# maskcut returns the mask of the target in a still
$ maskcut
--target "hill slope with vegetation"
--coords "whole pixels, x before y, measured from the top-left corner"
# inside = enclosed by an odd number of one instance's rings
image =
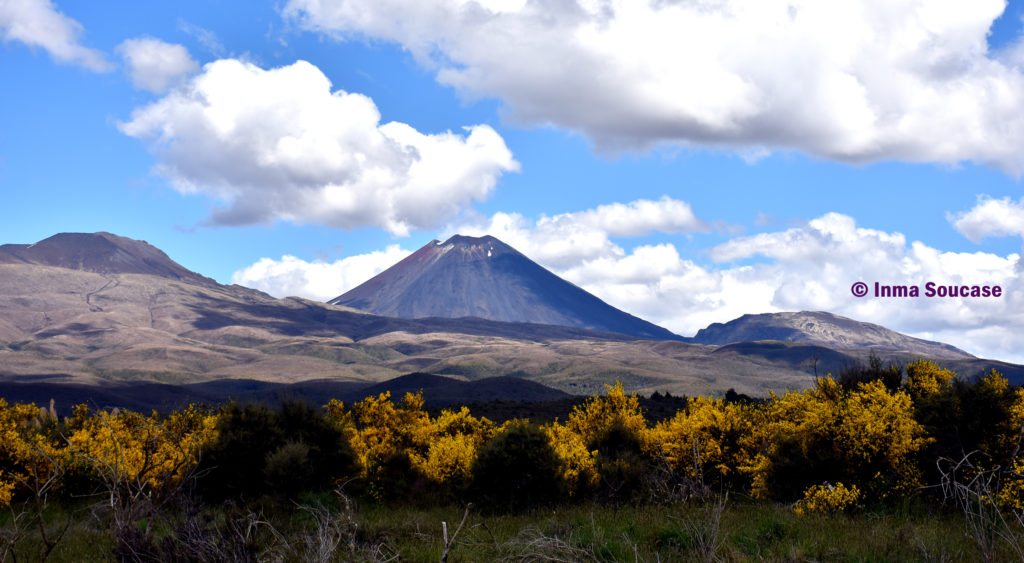
[[[287,402],[279,408],[231,403],[219,408],[190,407],[164,416],[76,407],[68,418],[31,404],[0,405],[0,500],[13,516],[4,521],[0,549],[49,556],[90,535],[109,548],[108,557],[132,560],[208,560],[212,558],[259,558],[271,552],[302,560],[312,548],[327,550],[328,560],[422,558],[422,541],[409,536],[367,535],[358,527],[380,525],[375,506],[410,515],[440,506],[464,506],[462,522],[448,521],[452,535],[428,548],[523,560],[560,556],[575,560],[608,560],[629,545],[652,560],[752,555],[738,538],[726,540],[720,525],[745,512],[766,520],[775,540],[747,539],[774,552],[861,554],[865,546],[827,544],[811,530],[821,526],[837,528],[837,537],[850,537],[849,528],[868,530],[863,514],[894,514],[919,535],[920,546],[894,548],[896,537],[872,545],[908,555],[907,549],[939,550],[951,559],[1001,559],[1020,553],[1024,542],[1024,455],[1019,446],[1024,426],[1024,392],[996,372],[968,382],[930,361],[905,365],[871,365],[845,372],[839,379],[820,378],[813,388],[758,400],[733,394],[727,399],[698,397],[684,401],[674,415],[654,422],[636,397],[617,385],[573,408],[566,418],[538,424],[524,418],[495,422],[464,407],[427,411],[423,394],[409,392],[396,402],[387,391],[349,405],[335,399],[322,408]],[[555,510],[574,515],[582,508],[615,519],[604,507],[643,506],[648,513],[633,512],[643,523],[609,544],[592,515],[592,529],[551,529],[541,516]],[[521,522],[520,531],[503,530],[488,546],[459,544],[458,536],[471,512],[477,524]],[[652,538],[651,514],[705,515]],[[960,525],[970,533],[952,545],[940,536]],[[84,510],[95,516],[83,525],[76,516]],[[622,522],[606,521],[608,529],[618,529]]]

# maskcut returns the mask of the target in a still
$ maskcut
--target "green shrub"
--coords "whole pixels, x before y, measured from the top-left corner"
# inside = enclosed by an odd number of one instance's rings
[[[303,403],[285,403],[276,411],[262,405],[240,405],[233,403],[224,407],[219,420],[217,442],[203,457],[200,466],[200,489],[208,497],[222,500],[228,498],[253,498],[269,494],[279,494],[293,498],[301,492],[330,489],[335,480],[356,474],[357,462],[350,445],[341,432],[330,424],[319,411]]]
[[[635,500],[642,496],[645,480],[652,470],[650,459],[644,454],[640,437],[633,431],[620,421],[616,421],[608,428],[600,432],[588,446],[589,450],[598,452],[596,460],[597,469],[600,480],[597,493],[601,499],[616,502]]]
[[[290,497],[294,497],[302,491],[303,485],[310,483],[313,477],[314,469],[310,461],[310,448],[303,442],[289,441],[267,455],[264,464],[264,476],[269,490]]]
[[[560,463],[544,432],[536,426],[523,423],[513,425],[485,444],[480,450],[473,468],[473,494],[486,510],[519,510],[551,503],[558,499],[560,489],[559,476]]]

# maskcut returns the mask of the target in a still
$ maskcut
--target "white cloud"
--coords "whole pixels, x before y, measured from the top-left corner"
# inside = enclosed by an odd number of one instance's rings
[[[79,22],[62,14],[50,0],[0,0],[0,36],[6,41],[17,41],[29,46],[42,48],[58,61],[80,65],[92,71],[101,72],[109,70],[110,65],[101,52],[84,46],[78,41],[84,29]]]
[[[133,84],[137,87],[155,93],[162,93],[179,84],[186,78],[198,70],[198,65],[184,46],[164,42],[154,38],[145,37],[126,40],[119,45],[117,50],[128,65],[128,71]]]
[[[708,225],[696,217],[688,203],[665,196],[657,200],[637,200],[627,203],[613,203],[578,212],[542,216],[533,222],[515,213],[496,213],[486,221],[448,226],[442,238],[458,233],[472,236],[493,235],[541,263],[558,267],[572,265],[582,260],[606,256],[621,256],[623,250],[611,242],[610,237],[642,236],[652,232],[673,233],[689,233],[709,230]]]
[[[223,57],[227,51],[217,34],[210,30],[187,21],[178,19],[178,29],[192,37],[209,53],[217,57]]]
[[[590,210],[572,214],[556,215],[550,222],[572,222],[604,231],[610,236],[639,236],[654,231],[666,233],[681,233],[707,230],[706,225],[696,218],[689,204],[663,196],[659,201],[637,200],[627,204],[617,203],[602,205]]]
[[[390,245],[385,250],[347,257],[333,262],[315,261],[311,262],[287,255],[278,260],[264,258],[232,275],[232,283],[261,290],[276,297],[299,296],[324,301],[330,300],[359,285],[409,255],[411,251],[403,250],[397,245]]]
[[[949,1],[921,0],[722,0],[694,2],[667,0],[424,0],[411,4],[402,0],[289,0],[283,14],[308,29],[343,38],[371,37],[399,43],[435,72],[439,80],[469,97],[501,98],[515,119],[536,124],[551,123],[584,133],[606,148],[647,147],[662,143],[730,148],[751,159],[773,150],[794,149],[847,162],[897,160],[954,164],[966,161],[992,164],[1019,175],[1024,168],[1024,85],[1024,75],[1014,48],[990,54],[986,34],[1005,8],[1005,0]]]
[[[146,141],[159,161],[157,168],[182,193],[206,194],[227,204],[212,215],[212,222],[225,225],[263,223],[282,220],[344,228],[379,226],[401,236],[411,229],[433,227],[488,196],[501,174],[519,168],[501,136],[486,124],[466,127],[464,133],[425,134],[399,121],[380,124],[380,113],[372,100],[364,95],[331,90],[331,83],[318,68],[304,61],[268,70],[238,60],[226,59],[207,64],[199,75],[152,104],[136,109],[130,120],[119,125],[125,134]]]
[[[946,217],[952,222],[956,230],[973,242],[979,242],[983,239],[990,237],[1019,236],[1024,237],[1024,199],[1014,202],[1009,198],[996,199],[982,196],[975,207],[968,211],[957,214],[950,214]]]

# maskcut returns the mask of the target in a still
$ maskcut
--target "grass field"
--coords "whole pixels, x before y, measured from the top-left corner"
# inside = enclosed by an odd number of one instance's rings
[[[865,513],[853,516],[795,516],[789,507],[766,504],[733,504],[720,512],[713,506],[672,507],[654,506],[612,508],[599,505],[564,507],[517,516],[471,515],[451,552],[451,561],[787,561],[977,561],[981,554],[965,532],[963,520],[953,515],[935,516],[924,514]],[[447,520],[451,526],[462,517],[458,508],[422,510],[369,509],[360,519],[363,537],[391,545],[404,561],[437,561],[443,549],[440,521]],[[1000,551],[999,559],[1016,560],[1015,552]]]
[[[953,513],[934,515],[920,508],[830,516],[824,515],[796,516],[788,506],[731,499],[726,505],[630,506],[615,507],[593,504],[569,505],[516,514],[489,515],[472,507],[460,531],[459,526],[466,508],[458,506],[418,508],[371,505],[342,510],[330,497],[304,499],[310,505],[322,504],[327,510],[319,512],[265,504],[253,517],[229,522],[248,510],[219,508],[205,511],[198,519],[211,529],[218,528],[225,537],[251,530],[248,554],[218,546],[219,558],[193,560],[340,561],[440,561],[444,550],[442,522],[447,522],[451,538],[448,561],[484,562],[501,561],[981,561],[985,556],[967,532],[962,514]],[[70,520],[71,526],[49,560],[71,562],[112,560],[115,547],[107,530],[84,509],[67,512],[55,508],[48,518],[55,526]],[[39,544],[32,533],[16,545],[16,561],[37,561]],[[1020,557],[1008,543],[1002,541],[990,555],[993,561],[1016,561]],[[182,520],[153,522],[170,539],[172,529],[188,527]],[[183,558],[193,547],[183,546],[178,552]],[[4,523],[4,532],[10,531],[9,517]],[[183,541],[180,532],[170,541]],[[146,553],[140,551],[139,560],[147,560]]]

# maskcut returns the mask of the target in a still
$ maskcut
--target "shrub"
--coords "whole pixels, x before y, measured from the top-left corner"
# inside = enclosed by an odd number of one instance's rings
[[[458,410],[443,410],[434,418],[425,411],[422,393],[407,393],[399,404],[393,403],[389,391],[358,402],[348,411],[340,401],[332,401],[327,405],[328,417],[336,428],[350,436],[361,465],[361,472],[369,485],[373,496],[379,500],[394,498],[395,493],[386,482],[389,477],[399,479],[398,487],[430,480],[434,492],[441,495],[455,496],[464,490],[470,480],[472,468],[479,446],[501,428],[486,418],[472,416],[468,408],[463,407]],[[417,486],[426,489],[426,482]]]
[[[277,423],[275,413],[266,405],[239,405],[231,402],[222,409],[218,424],[218,439],[207,451],[202,460],[200,466],[203,476],[200,481],[201,489],[205,495],[217,499],[260,496],[265,491],[263,470],[267,456],[284,443],[284,437]]]
[[[641,454],[645,455],[651,452],[652,437],[637,396],[627,394],[620,381],[614,385],[606,387],[606,395],[591,398],[583,404],[574,408],[564,424],[555,422],[545,428],[560,462],[560,473],[568,495],[579,496],[601,486],[602,476],[599,470],[599,456],[604,467],[605,476],[619,474],[613,481],[626,477],[622,472],[628,469],[622,463],[615,461],[616,452],[606,452],[602,457],[598,446],[613,448],[627,443],[635,452],[629,455],[637,462],[641,461]],[[606,485],[604,493],[610,492]]]
[[[548,437],[542,429],[525,423],[519,423],[511,426],[484,445],[480,450],[473,467],[472,495],[487,509],[498,510],[518,510],[548,504],[557,500],[560,489],[559,482],[560,462],[549,442]]]
[[[201,482],[203,493],[214,498],[253,498],[269,493],[293,497],[302,492],[331,489],[334,480],[355,474],[357,467],[355,456],[344,433],[313,408],[301,403],[284,403],[277,412],[263,405],[241,405],[232,403],[223,408],[218,425],[219,437],[202,460],[203,478]]]
[[[1016,447],[1021,428],[1022,418],[1014,415],[1015,407],[1019,400],[1020,389],[1010,387],[1006,378],[996,371],[992,369],[989,373],[972,383],[957,382],[954,389],[957,399],[959,414],[957,426],[961,441],[960,446],[965,454],[978,449],[992,460],[991,465],[1009,466],[1009,457]]]
[[[645,454],[640,437],[632,430],[620,421],[616,421],[610,426],[602,430],[588,446],[593,451],[597,452],[595,462],[600,481],[598,493],[604,499],[614,501],[626,501],[639,498],[647,475],[652,471],[651,460]]]
[[[264,463],[264,478],[269,490],[293,498],[302,492],[303,487],[311,482],[314,472],[314,467],[310,460],[310,448],[304,443],[300,441],[289,441],[267,454]]]
[[[872,353],[866,365],[858,363],[844,367],[840,372],[838,379],[839,384],[845,389],[852,390],[862,384],[879,381],[888,389],[892,391],[898,390],[901,384],[903,367],[896,363],[884,364],[880,358]]]
[[[952,384],[956,377],[955,372],[942,368],[934,362],[926,360],[919,360],[906,365],[906,379],[905,388],[915,402],[944,395],[949,395],[952,390]]]
[[[752,475],[754,495],[788,501],[797,499],[803,489],[821,481],[843,482],[855,485],[871,500],[881,500],[904,493],[921,485],[916,456],[929,442],[924,429],[915,419],[911,397],[904,391],[891,391],[879,380],[860,384],[853,390],[846,390],[831,378],[822,378],[814,389],[773,398],[761,414],[763,420],[755,423],[746,444],[752,460],[743,469]]]
[[[396,451],[381,459],[375,461],[369,473],[368,480],[368,492],[373,499],[379,502],[407,502],[413,504],[429,504],[437,500],[440,492],[430,486],[425,477],[414,465],[407,451]]]
[[[703,484],[706,479],[721,487],[728,485],[741,486],[740,475],[737,469],[743,464],[745,456],[742,450],[742,440],[749,432],[750,418],[757,410],[745,404],[707,398],[695,398],[688,402],[685,409],[680,411],[671,419],[658,424],[654,430],[655,440],[660,454],[681,477]]]
[[[645,447],[649,440],[647,422],[641,410],[638,396],[627,394],[621,382],[617,382],[614,386],[606,386],[606,395],[590,398],[585,404],[575,407],[566,421],[566,426],[583,439],[584,443],[591,444],[615,425],[621,425],[640,440]]]
[[[557,422],[543,427],[550,445],[555,453],[559,463],[559,477],[567,496],[579,496],[592,490],[597,487],[599,480],[596,461],[597,452],[589,449],[581,436],[566,426]]]
[[[830,484],[826,483],[822,485],[815,485],[806,489],[802,498],[794,507],[794,512],[799,515],[814,513],[823,513],[832,514],[845,511],[855,507],[860,497],[860,491],[856,485],[847,488],[843,483]]]

